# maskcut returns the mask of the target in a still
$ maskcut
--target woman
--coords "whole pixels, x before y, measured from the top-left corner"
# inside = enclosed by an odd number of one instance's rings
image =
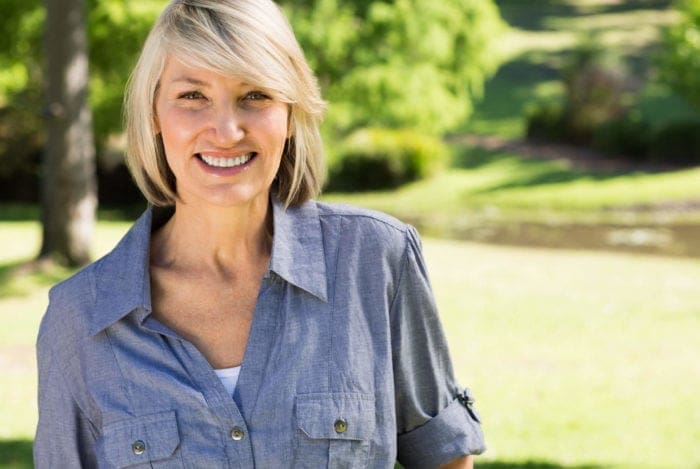
[[[471,467],[470,454],[483,451],[483,438],[469,392],[456,385],[414,229],[382,214],[314,202],[322,181],[321,146],[318,128],[324,107],[317,86],[285,17],[270,0],[175,0],[165,9],[148,38],[130,82],[126,103],[129,165],[135,180],[152,205],[111,253],[53,289],[38,339],[40,414],[34,449],[36,467],[345,467],[392,467],[396,459],[407,467]]]

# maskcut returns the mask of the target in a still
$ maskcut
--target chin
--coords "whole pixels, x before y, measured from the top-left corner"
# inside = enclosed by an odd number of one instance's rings
[[[256,190],[252,188],[237,187],[235,188],[219,188],[189,197],[182,197],[183,203],[190,205],[209,206],[219,208],[238,208],[248,206],[262,199],[267,200],[269,197],[270,188]]]

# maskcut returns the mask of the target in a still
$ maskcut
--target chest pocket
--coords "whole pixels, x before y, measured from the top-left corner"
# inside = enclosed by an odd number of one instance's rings
[[[369,454],[370,441],[375,431],[375,404],[373,395],[355,393],[315,393],[296,396],[297,441],[294,467],[321,467],[350,469],[366,467]]]
[[[104,427],[102,442],[102,450],[108,466],[117,468],[132,467],[182,468],[183,464],[179,452],[175,453],[180,444],[176,415],[174,410],[160,413],[130,418],[109,424]]]

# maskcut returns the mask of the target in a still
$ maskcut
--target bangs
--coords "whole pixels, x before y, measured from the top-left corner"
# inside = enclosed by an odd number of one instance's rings
[[[262,88],[276,99],[291,104],[297,102],[293,84],[289,82],[290,72],[289,61],[272,38],[261,32],[258,26],[240,20],[234,25],[221,21],[215,10],[196,8],[181,4],[176,7],[163,31],[163,45],[165,50],[185,65],[210,70],[221,75],[240,79],[256,87]]]

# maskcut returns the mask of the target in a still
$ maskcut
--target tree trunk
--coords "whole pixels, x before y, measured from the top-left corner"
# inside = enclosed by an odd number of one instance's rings
[[[43,241],[39,257],[52,259],[60,263],[74,266],[87,263],[93,234],[97,201],[96,191],[95,154],[91,112],[88,102],[88,59],[84,0],[46,0],[47,15],[45,40],[47,91],[47,140],[43,163],[42,204]]]

